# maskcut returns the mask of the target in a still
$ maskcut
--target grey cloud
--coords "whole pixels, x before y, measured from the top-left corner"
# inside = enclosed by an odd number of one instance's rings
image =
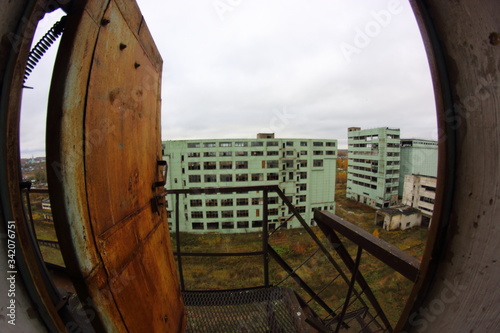
[[[138,0],[139,5],[164,60],[164,69],[162,87],[162,121],[163,139],[254,137],[259,130],[274,128],[278,137],[336,138],[344,144],[348,126],[374,127],[379,126],[400,127],[403,136],[416,136],[435,139],[435,110],[429,71],[419,32],[407,1],[402,1],[403,9],[400,14],[392,16],[389,24],[348,62],[340,48],[341,43],[353,43],[357,28],[363,29],[367,23],[374,20],[372,13],[388,9],[388,1],[349,1],[263,0],[241,1],[221,19],[214,7],[214,1],[162,1]],[[275,112],[284,109],[295,117],[276,125]],[[36,140],[30,139],[25,147],[36,148]]]

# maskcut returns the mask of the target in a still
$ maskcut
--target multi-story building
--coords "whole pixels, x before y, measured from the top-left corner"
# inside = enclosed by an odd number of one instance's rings
[[[404,189],[403,193],[402,204],[419,209],[422,214],[421,223],[422,226],[429,226],[433,212],[437,179],[434,177],[429,177],[418,175],[406,175],[404,182]]]
[[[50,199],[48,198],[41,200],[42,213],[43,219],[48,222],[53,222],[53,218],[52,216]]]
[[[400,165],[400,130],[396,129],[386,128],[362,129],[358,127],[352,127],[348,129],[348,169],[346,197],[368,205],[374,208],[388,207],[397,204],[398,200],[399,173]]]
[[[169,168],[166,186],[167,190],[190,188],[236,187],[260,185],[278,185],[307,222],[313,224],[313,209],[335,210],[335,174],[337,151],[337,140],[303,139],[276,139],[273,134],[258,134],[257,139],[221,139],[164,141],[164,158],[168,161]],[[189,232],[243,232],[261,230],[262,222],[262,193],[237,193],[226,194],[194,194],[180,197],[179,212],[174,212],[174,195],[167,195],[168,213],[172,217],[179,213],[179,230]],[[269,229],[273,229],[290,217],[290,212],[276,193],[270,193],[268,212]],[[297,220],[290,219],[285,226],[292,228],[301,226]]]
[[[401,139],[401,148],[399,184],[399,191],[398,193],[399,197],[403,197],[403,192],[405,181],[405,175],[418,175],[435,178],[437,177],[438,145],[437,141],[417,139]]]

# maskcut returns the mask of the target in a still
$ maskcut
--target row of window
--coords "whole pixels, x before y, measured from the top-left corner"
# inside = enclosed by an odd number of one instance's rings
[[[220,211],[214,210],[212,211],[191,211],[191,219],[200,219],[205,218],[209,219],[214,218],[223,218],[244,217],[249,217],[249,210],[236,210],[236,216],[234,210],[224,210]],[[268,216],[275,216],[279,215],[279,208],[268,208]],[[306,206],[297,206],[296,209],[299,213],[306,213]],[[260,209],[256,209],[255,216],[260,217]],[[291,213],[290,211],[287,213]]]
[[[263,160],[261,167],[269,169],[275,168],[279,168],[280,162],[279,160]],[[213,170],[217,169],[217,162],[213,161],[203,162],[203,170]],[[233,161],[219,161],[219,169],[233,169]],[[235,169],[248,169],[248,161],[235,161],[234,163]],[[202,162],[188,162],[188,170],[201,170]],[[283,169],[294,168],[294,160],[283,160]],[[299,168],[306,168],[308,164],[308,160],[299,160],[296,167]],[[313,160],[313,167],[323,167],[324,163],[323,160]]]
[[[220,199],[220,203],[218,199],[205,199],[205,207],[212,207],[223,206],[223,207],[232,206],[236,203],[236,206],[248,206],[251,201],[251,205],[259,205],[259,206],[263,205],[263,198],[240,198],[234,199],[230,198],[228,199]],[[190,207],[203,207],[203,199],[190,199]],[[296,195],[296,203],[305,202],[307,198],[306,195]],[[278,197],[268,197],[268,204],[278,204],[279,202]],[[292,202],[293,197],[286,197]]]
[[[387,194],[391,193],[395,191],[397,192],[398,190],[398,186],[393,186],[391,187],[386,187],[386,194]]]
[[[218,146],[221,147],[249,147],[249,142],[245,141],[239,142],[232,142],[228,141],[226,142],[219,142],[217,146],[217,142],[202,142],[204,143],[191,142],[187,143],[187,148],[214,148]],[[335,142],[326,142],[316,141],[311,144],[316,147],[328,146],[329,147],[335,147]],[[264,141],[252,141],[250,144],[251,147],[264,147]],[[279,141],[266,141],[266,146],[270,147],[275,146],[279,146]],[[294,141],[288,141],[282,144],[286,147],[294,146]],[[302,141],[298,144],[301,146],[308,146],[308,141]]]
[[[368,141],[380,139],[378,134],[367,134],[369,135],[353,136],[348,136],[348,139],[351,140],[363,140]],[[386,137],[388,139],[399,139],[400,137],[400,135],[396,134],[387,134]]]
[[[347,167],[351,170],[358,170],[363,171],[372,172],[372,168],[371,166],[367,167],[361,166],[351,165],[353,166],[349,166]]]
[[[347,152],[349,153],[347,154],[352,155],[358,156],[362,155],[371,156],[377,156],[379,155],[379,151],[378,150],[366,151],[353,151],[351,150]]]
[[[378,143],[350,143],[349,142],[348,147],[361,148],[367,148],[378,149]]]
[[[399,183],[399,178],[387,178],[385,181],[386,184],[391,183]]]
[[[362,186],[367,188],[376,189],[377,189],[377,185],[375,184],[371,184],[364,182],[361,181],[348,179],[348,182],[351,182],[356,185]]]
[[[215,207],[219,206],[228,207],[234,206],[236,202],[236,206],[248,206],[251,201],[251,205],[263,206],[263,197],[258,197],[256,198],[238,198],[234,199],[232,198],[220,199],[220,201],[217,199],[191,199],[189,203],[190,207],[202,207],[205,201],[205,207]],[[295,195],[295,203],[298,204],[301,202],[306,202],[308,196],[304,195]],[[268,197],[268,204],[279,204],[279,197]],[[291,202],[293,202],[293,196],[285,196]],[[166,207],[169,207],[167,199],[166,203]],[[185,205],[184,209],[187,210],[187,205]],[[285,205],[283,201],[282,205]]]
[[[264,151],[250,151],[252,152],[244,151],[235,151],[234,156],[264,156]],[[335,155],[335,151],[313,151],[313,155],[317,156],[320,155]],[[219,157],[230,157],[234,155],[232,151],[224,151],[219,153]],[[202,157],[217,157],[217,152],[204,152]],[[266,151],[266,156],[279,156],[279,151]],[[290,156],[294,156],[295,152],[290,150],[283,152],[283,157]],[[190,152],[187,157],[201,157],[201,153]],[[301,156],[308,155],[308,151],[300,151],[297,155],[297,157]]]
[[[378,166],[378,160],[366,159],[361,159],[357,158],[349,157],[349,161],[350,160],[355,163],[363,163],[370,164],[373,166]],[[400,165],[400,161],[387,161],[386,164],[388,166],[393,166]]]
[[[239,198],[235,199],[229,198],[231,199],[220,199],[220,206],[233,206],[235,202],[237,206],[248,206],[250,201],[252,205],[263,205],[263,198]],[[205,199],[205,206],[210,207],[219,206],[219,199]],[[203,204],[203,199],[190,199],[190,207],[201,207]],[[277,197],[268,197],[268,204],[276,204],[279,202]],[[304,200],[305,202],[305,197]]]
[[[434,204],[435,200],[432,198],[421,196],[420,197],[420,201],[429,203]]]
[[[250,179],[253,181],[263,181],[263,174],[251,174],[251,179],[248,174],[222,174],[218,176],[220,182],[234,182],[232,181],[241,182],[246,182]],[[208,175],[203,175],[203,181],[207,183],[213,183],[217,182],[217,175],[213,174]],[[202,183],[202,175],[189,175],[188,179],[190,183]],[[266,180],[269,181],[279,180],[279,173],[268,173]],[[297,174],[297,181],[307,178],[307,172]],[[305,188],[306,184],[298,184],[300,190],[306,190]],[[293,173],[290,173],[288,180],[293,180]],[[286,182],[288,177],[283,176],[283,181]]]
[[[438,146],[438,144],[437,142],[433,142],[415,141],[402,141],[402,146],[405,147],[416,145],[425,145]]]
[[[349,157],[348,159],[355,163],[375,164],[378,165],[378,160],[368,159],[364,159]]]
[[[249,179],[252,181],[264,181],[264,173],[254,173],[250,175],[250,179],[248,174],[219,174],[219,181],[221,182],[244,181],[249,181]],[[217,182],[217,175],[213,174],[208,175],[204,175],[204,182]],[[297,182],[301,180],[307,179],[307,172],[295,172]],[[201,175],[189,175],[189,181],[197,183],[201,182]],[[279,180],[279,173],[267,173],[267,177],[266,180]],[[288,180],[294,180],[294,172],[288,172]],[[286,172],[283,172],[283,181],[286,182],[287,181]]]
[[[239,229],[249,228],[250,226],[249,221],[238,221],[236,222],[207,222],[206,227],[207,230],[216,230],[221,228],[224,229],[235,229],[235,225]],[[205,223],[201,222],[192,222],[191,226],[193,230],[205,230]],[[258,221],[252,221],[251,226],[253,228],[262,228],[262,221],[256,220]],[[276,225],[275,223],[268,223],[268,230],[274,230]]]
[[[361,155],[378,156],[378,150],[374,150],[370,151],[350,151],[347,153],[358,156]],[[388,152],[387,151],[386,156],[391,157],[399,157],[401,153],[397,152]]]
[[[427,191],[435,192],[436,191],[436,187],[424,185],[420,185],[421,188]]]
[[[239,157],[242,156],[264,156],[264,151],[250,151],[252,152],[244,151],[234,151],[236,152],[228,151],[218,152],[219,157],[230,157],[234,155]],[[204,152],[203,155],[199,152],[189,152],[187,156],[190,158],[211,157],[217,157],[217,152]],[[332,156],[335,155],[335,151],[330,150],[324,151],[316,150],[311,153],[315,156],[326,155]],[[283,152],[283,157],[292,156],[296,153],[292,150]],[[266,154],[268,156],[279,156],[279,151],[267,151]],[[297,155],[297,157],[302,156],[308,155],[308,151],[300,151]]]
[[[432,213],[433,212],[432,209],[428,208],[429,207],[418,206],[419,209],[422,210]]]
[[[374,134],[370,135],[354,136],[348,136],[348,139],[351,140],[363,140],[367,141],[378,140],[379,137],[378,134]]]
[[[349,177],[354,177],[358,178],[365,179],[369,180],[373,182],[377,182],[377,177],[368,175],[361,174],[355,173],[349,173]]]
[[[348,143],[348,147],[363,148],[367,148],[378,149],[379,143],[369,143],[364,142],[360,143]],[[398,148],[400,147],[400,143],[388,143],[387,142],[386,147],[391,148]]]
[[[242,182],[249,181],[249,174],[220,174],[219,177],[220,182],[234,182],[232,181]],[[189,175],[188,179],[190,183],[202,183],[202,175]],[[217,175],[213,174],[209,175],[203,175],[204,182],[217,182]],[[251,174],[251,181],[263,181],[263,174]],[[279,180],[279,174],[277,173],[267,173],[267,180]]]

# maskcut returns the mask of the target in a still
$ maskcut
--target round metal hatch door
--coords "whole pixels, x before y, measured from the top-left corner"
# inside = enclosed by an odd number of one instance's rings
[[[135,2],[114,0],[107,2],[89,0],[69,14],[67,27],[63,37],[56,62],[50,96],[47,130],[47,156],[50,192],[56,229],[67,268],[77,289],[84,310],[96,331],[147,332],[182,332],[185,324],[185,315],[172,251],[164,202],[163,174],[161,169],[160,92],[162,61],[142,16]]]

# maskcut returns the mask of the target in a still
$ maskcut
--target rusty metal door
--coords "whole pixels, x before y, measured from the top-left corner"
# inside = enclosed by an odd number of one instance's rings
[[[49,183],[54,219],[66,266],[73,280],[87,318],[97,331],[139,332],[182,332],[185,324],[185,315],[171,245],[164,201],[163,171],[160,130],[160,92],[162,60],[135,1],[107,0],[76,1],[68,16],[68,24],[64,33],[56,62],[49,101],[47,132],[47,154]]]

